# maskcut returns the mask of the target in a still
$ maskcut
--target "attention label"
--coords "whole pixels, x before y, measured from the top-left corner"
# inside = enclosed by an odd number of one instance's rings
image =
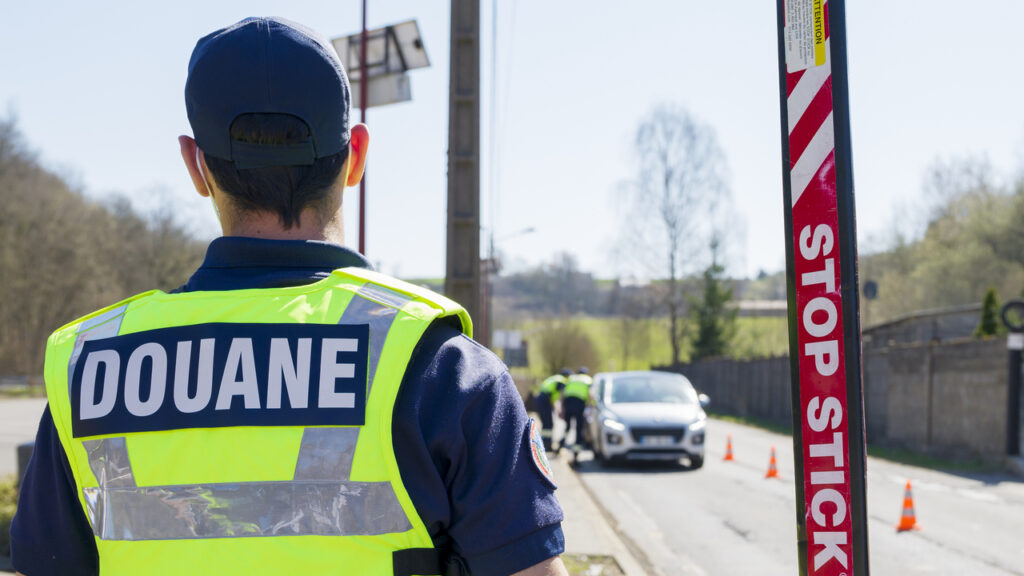
[[[824,0],[785,0],[785,29],[784,33],[787,71],[791,73],[822,65],[826,62],[826,50],[825,43],[827,35],[825,20]]]

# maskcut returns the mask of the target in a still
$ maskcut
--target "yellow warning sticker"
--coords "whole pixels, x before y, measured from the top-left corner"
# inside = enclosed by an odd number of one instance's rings
[[[784,15],[785,21],[784,36],[787,70],[790,73],[825,64],[827,60],[825,9],[826,0],[784,0]]]
[[[813,0],[813,20],[815,65],[818,66],[825,64],[825,32],[824,17],[823,0]]]

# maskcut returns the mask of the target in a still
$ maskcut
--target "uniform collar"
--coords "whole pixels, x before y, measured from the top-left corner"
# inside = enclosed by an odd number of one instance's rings
[[[203,263],[187,283],[176,291],[225,290],[256,288],[270,288],[303,284],[314,282],[327,276],[335,269],[347,267],[373,268],[362,255],[343,246],[326,242],[303,240],[273,240],[245,237],[220,237],[210,243]]]
[[[277,268],[303,268],[328,266],[331,270],[351,266],[371,268],[370,264],[362,255],[343,246],[326,242],[307,240],[271,240],[251,237],[225,236],[213,240],[208,247],[202,268],[272,267]]]

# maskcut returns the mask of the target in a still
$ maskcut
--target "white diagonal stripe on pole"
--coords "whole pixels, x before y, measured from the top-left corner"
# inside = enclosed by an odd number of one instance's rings
[[[791,181],[792,203],[795,205],[828,156],[834,150],[834,132],[833,115],[831,111],[791,170]]]
[[[791,135],[796,125],[805,112],[812,101],[831,74],[831,64],[827,56],[824,65],[808,68],[801,77],[797,85],[787,99],[788,113],[788,130]],[[826,39],[826,54],[830,54],[830,42]]]

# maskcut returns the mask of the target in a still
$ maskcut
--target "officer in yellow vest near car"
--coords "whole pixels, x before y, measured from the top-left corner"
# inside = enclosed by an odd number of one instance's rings
[[[199,39],[189,63],[184,100],[194,137],[179,137],[182,157],[197,193],[212,200],[225,235],[210,243],[203,266],[178,290],[144,292],[80,318],[53,332],[46,349],[45,376],[48,400],[11,529],[12,564],[19,573],[34,576],[361,574],[366,575],[565,574],[560,511],[537,423],[528,417],[503,363],[471,340],[471,321],[462,306],[430,291],[372,271],[364,257],[343,247],[342,192],[361,180],[369,139],[367,127],[349,122],[351,96],[345,71],[329,41],[306,27],[276,18],[249,18]]]
[[[560,394],[566,385],[567,376],[571,375],[571,370],[564,368],[560,374],[551,375],[542,382],[535,395],[535,407],[542,424],[541,434],[545,450],[551,451],[554,431],[554,408]]]
[[[584,420],[584,413],[590,398],[590,388],[593,383],[586,366],[581,366],[576,373],[568,377],[563,394],[562,403],[566,427],[564,446],[568,439],[570,427],[574,430],[573,437],[574,441],[570,448],[575,454],[587,446],[586,437],[586,424]]]

